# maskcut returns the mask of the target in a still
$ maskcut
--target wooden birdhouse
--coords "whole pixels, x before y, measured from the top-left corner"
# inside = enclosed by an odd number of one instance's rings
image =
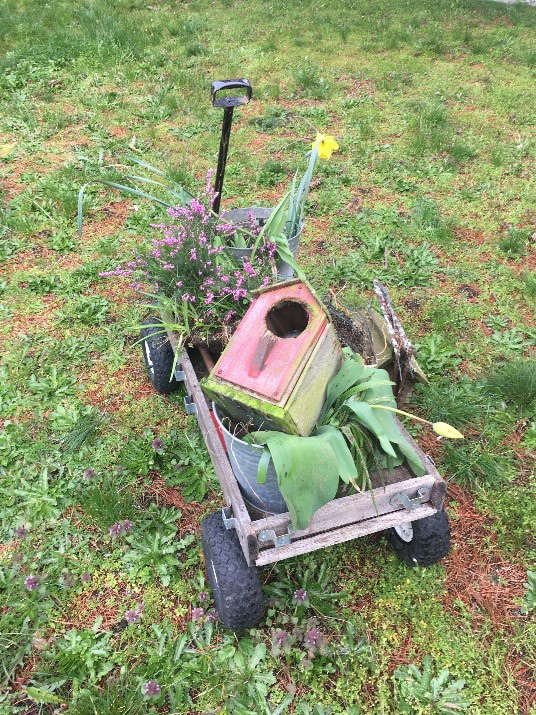
[[[307,436],[312,432],[325,401],[327,384],[340,367],[342,359],[341,348],[326,311],[308,286],[297,280],[266,288],[258,293],[211,373],[202,384],[204,391],[234,420],[268,430],[273,429],[292,434]]]

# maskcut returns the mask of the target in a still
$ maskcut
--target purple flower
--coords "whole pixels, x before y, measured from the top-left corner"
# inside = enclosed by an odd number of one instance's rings
[[[304,641],[306,645],[310,648],[314,648],[318,645],[322,638],[322,634],[320,632],[316,627],[311,627],[305,634]]]
[[[293,597],[296,602],[300,603],[304,603],[307,599],[307,591],[303,589],[299,589],[294,592],[294,596]]]
[[[133,610],[127,610],[124,615],[124,620],[130,625],[137,623],[140,619],[141,615],[140,611],[136,609],[131,609]]]
[[[207,621],[211,622],[215,622],[217,619],[218,618],[217,613],[215,610],[210,610],[207,614]]]
[[[288,639],[288,633],[283,630],[279,630],[274,633],[273,637],[274,645],[280,648],[284,647]]]
[[[28,533],[28,529],[24,526],[20,526],[15,529],[15,533],[16,537],[21,539],[25,538]]]
[[[149,698],[156,697],[160,694],[161,690],[159,685],[156,680],[152,679],[145,683],[142,687],[142,691],[145,696]]]
[[[40,581],[39,577],[35,576],[28,576],[24,581],[24,587],[29,591],[33,591],[39,588],[40,582]]]
[[[80,578],[83,583],[89,583],[91,580],[91,575],[89,572],[85,572],[81,574]]]
[[[208,597],[208,594],[205,592],[200,592],[198,598],[199,596],[199,600],[202,602],[206,601]]]
[[[116,523],[109,528],[110,537],[115,538],[129,532],[132,530],[133,526],[132,522],[128,520],[124,520]]]
[[[87,468],[83,473],[84,478],[90,480],[96,477],[96,471],[92,468]]]
[[[155,438],[152,443],[153,448],[158,454],[162,454],[164,450],[164,445],[165,447],[163,440],[159,439],[160,438]]]
[[[191,617],[192,621],[197,620],[203,617],[204,613],[204,609],[202,608],[193,608],[191,612]]]
[[[114,523],[109,529],[109,533],[112,538],[115,538],[122,534],[123,532],[121,523]]]

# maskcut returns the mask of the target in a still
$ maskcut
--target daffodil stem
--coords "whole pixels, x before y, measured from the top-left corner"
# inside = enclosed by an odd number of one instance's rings
[[[399,414],[409,417],[419,422],[433,426],[433,423],[429,421],[402,410],[386,406],[380,405],[370,405],[371,408],[376,409],[382,409],[390,411]]]

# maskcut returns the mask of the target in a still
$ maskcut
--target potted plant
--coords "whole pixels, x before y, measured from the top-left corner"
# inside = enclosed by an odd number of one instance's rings
[[[102,272],[101,276],[131,278],[133,286],[150,300],[150,307],[161,317],[143,327],[153,329],[151,337],[169,331],[177,334],[179,345],[188,342],[220,353],[238,321],[245,313],[253,290],[281,279],[281,272],[287,277],[289,271],[304,275],[294,260],[294,254],[303,224],[305,205],[313,171],[318,157],[328,157],[338,146],[331,136],[317,135],[311,149],[306,171],[299,181],[296,171],[291,187],[274,209],[263,219],[248,216],[249,225],[231,223],[224,215],[219,216],[211,210],[215,195],[210,183],[211,171],[207,176],[205,189],[199,198],[174,190],[173,197],[182,201],[174,206],[162,202],[173,222],[154,225],[161,235],[150,244],[142,246],[127,264]],[[129,189],[123,185],[102,182],[121,190]]]
[[[362,358],[346,348],[344,361],[339,371],[329,382],[323,411],[311,436],[303,437],[275,431],[253,431],[240,439],[222,423],[221,415],[216,414],[223,431],[234,472],[249,502],[269,512],[280,513],[288,508],[294,530],[306,528],[315,512],[334,498],[342,484],[357,491],[364,491],[371,488],[370,470],[389,470],[404,463],[416,477],[425,474],[424,466],[394,417],[398,413],[432,426],[435,432],[444,438],[463,438],[462,434],[445,422],[432,423],[397,409],[388,373],[384,370],[364,365]]]

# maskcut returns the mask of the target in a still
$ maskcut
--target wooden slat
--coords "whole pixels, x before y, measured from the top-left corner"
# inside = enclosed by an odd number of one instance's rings
[[[292,541],[296,540],[332,529],[345,526],[380,515],[400,510],[400,506],[394,506],[390,504],[390,499],[399,492],[405,492],[411,497],[415,496],[418,489],[422,487],[426,487],[432,490],[436,478],[430,474],[425,476],[411,479],[377,488],[369,492],[359,493],[333,500],[321,508],[316,512],[307,528],[292,533]],[[286,513],[251,522],[256,534],[267,529],[273,529],[278,533],[284,533],[290,523],[290,515]]]
[[[240,526],[236,530],[248,565],[252,565],[257,555],[258,549],[256,536],[252,528],[251,520],[230,465],[229,461],[211,417],[210,411],[189,357],[185,349],[177,362],[181,367],[185,374],[187,388],[193,402],[196,406],[198,423],[212,461],[216,475],[219,481],[227,503],[232,506],[233,514]],[[177,346],[177,341],[173,333],[167,333],[174,351]]]
[[[260,566],[317,550],[390,528],[400,522],[398,512],[373,518],[369,520],[333,530],[294,542],[288,546],[268,549],[261,551],[255,563]],[[406,513],[404,521],[411,521],[428,517],[436,513],[436,509],[427,504]]]

